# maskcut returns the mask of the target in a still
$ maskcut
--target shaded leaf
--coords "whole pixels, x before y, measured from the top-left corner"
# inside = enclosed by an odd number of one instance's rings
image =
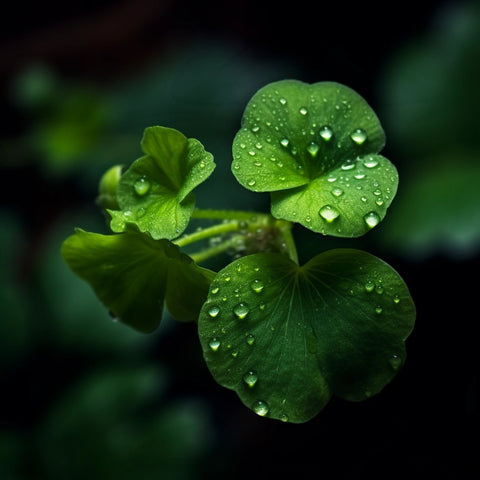
[[[257,254],[241,258],[223,269],[212,282],[207,300],[199,316],[199,334],[206,362],[215,379],[223,386],[235,390],[244,404],[260,415],[296,423],[305,422],[317,414],[334,394],[349,400],[362,400],[380,391],[395,375],[405,360],[405,340],[414,326],[415,308],[407,288],[400,276],[383,261],[363,251],[346,249],[338,249],[319,254],[301,268],[286,257],[276,254]]]
[[[209,284],[215,274],[211,271],[197,266],[191,258],[181,252],[177,246],[166,240],[153,240],[146,236],[135,233],[128,233],[117,235],[104,235],[88,232],[78,229],[76,233],[64,241],[62,248],[62,255],[71,269],[80,277],[88,281],[101,301],[120,321],[144,332],[150,332],[157,328],[161,319],[165,300],[178,320],[195,321],[207,293]],[[181,298],[182,304],[176,305]]]

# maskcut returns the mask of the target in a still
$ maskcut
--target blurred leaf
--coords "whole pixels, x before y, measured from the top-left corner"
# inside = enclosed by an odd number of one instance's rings
[[[425,161],[415,174],[409,175],[391,210],[391,222],[382,229],[381,239],[398,253],[407,254],[412,257],[420,258],[433,252],[441,252],[460,258],[475,254],[480,245],[480,153],[464,154],[457,152],[443,154]]]
[[[53,408],[39,437],[39,442],[47,478],[54,480],[63,480],[67,478],[74,480],[101,480],[113,478],[121,480],[160,478],[168,480],[201,478],[195,474],[198,459],[207,452],[211,441],[211,426],[203,404],[187,401],[178,401],[164,407],[158,403],[166,384],[164,372],[160,369],[146,366],[137,368],[98,371],[76,384]]]

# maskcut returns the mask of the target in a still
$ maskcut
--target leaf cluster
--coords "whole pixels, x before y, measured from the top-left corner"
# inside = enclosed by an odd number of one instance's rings
[[[159,126],[147,128],[141,144],[144,154],[123,172],[120,166],[111,167],[101,180],[98,203],[105,210],[113,234],[105,235],[78,230],[63,243],[63,257],[74,272],[89,283],[105,306],[121,321],[145,333],[156,329],[162,317],[164,304],[177,320],[197,322],[204,358],[214,378],[225,387],[236,391],[243,403],[261,416],[297,423],[304,422],[316,415],[334,394],[350,400],[362,400],[380,391],[396,374],[405,361],[405,341],[414,325],[415,307],[403,279],[387,264],[370,254],[352,248],[326,251],[300,266],[292,232],[295,222],[318,234],[340,237],[359,237],[381,222],[397,190],[398,176],[394,165],[379,153],[386,140],[378,118],[363,98],[349,88],[330,81],[310,85],[292,79],[269,84],[258,91],[247,105],[238,134],[234,137],[232,172],[239,183],[251,192],[270,192],[271,213],[197,209],[193,190],[211,175],[215,167],[213,157],[198,140],[187,138],[177,130]],[[217,273],[199,264],[227,251],[236,251],[236,257]],[[192,218],[216,223],[194,231],[186,231]],[[201,244],[200,250],[186,254],[184,247]]]

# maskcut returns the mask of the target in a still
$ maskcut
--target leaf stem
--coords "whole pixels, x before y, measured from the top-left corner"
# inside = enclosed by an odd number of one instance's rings
[[[234,236],[228,240],[221,243],[213,247],[208,248],[202,251],[189,254],[189,255],[197,264],[202,262],[210,258],[220,254],[233,247],[235,247],[239,240],[239,236]]]
[[[205,228],[199,231],[189,234],[185,235],[180,238],[173,241],[178,247],[183,247],[192,243],[206,239],[212,237],[222,235],[228,233],[233,232],[239,229],[239,221],[230,221],[232,222],[218,224],[210,227]]]

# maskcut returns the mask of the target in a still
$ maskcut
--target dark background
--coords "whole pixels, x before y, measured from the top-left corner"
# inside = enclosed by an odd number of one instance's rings
[[[478,176],[478,147],[464,148],[466,137],[449,147],[440,127],[421,144],[395,127],[404,118],[394,110],[403,102],[392,97],[396,63],[452,18],[467,2],[302,2],[278,3],[246,1],[221,3],[131,0],[103,2],[9,4],[2,14],[0,34],[1,137],[1,273],[0,382],[0,479],[132,478],[268,478],[282,474],[303,478],[408,477],[480,479],[479,440],[478,282],[479,250],[478,194],[467,195],[448,217],[443,217],[444,183],[431,187],[440,197],[424,215],[433,226],[418,245],[407,241],[423,228],[415,216],[420,207],[415,187],[416,171],[437,164],[442,153],[462,150]],[[380,228],[364,239],[338,242],[366,249],[389,262],[405,279],[417,306],[417,326],[407,342],[408,360],[400,374],[378,395],[360,404],[334,399],[317,417],[304,425],[291,425],[260,418],[241,405],[235,394],[216,385],[204,364],[194,325],[180,325],[167,317],[161,330],[147,339],[111,322],[90,291],[67,270],[59,256],[59,244],[77,226],[97,230],[105,228],[94,204],[98,178],[109,165],[135,160],[143,128],[155,124],[170,126],[200,140],[215,154],[219,177],[196,195],[201,206],[215,207],[215,191],[234,208],[250,209],[264,206],[265,198],[253,199],[228,182],[229,148],[246,102],[264,83],[294,77],[307,82],[331,80],[346,84],[364,96],[384,122],[388,144],[383,153],[400,168],[400,190],[396,229]],[[431,42],[424,58],[436,58],[431,69],[405,83],[406,93],[421,80],[431,92],[444,80],[433,67],[454,62],[456,56],[439,42]],[[472,96],[459,113],[449,115],[450,124],[478,125],[478,97]],[[460,72],[452,91],[465,91],[478,73],[478,60]],[[334,239],[321,244],[297,232],[306,256],[336,244]],[[447,155],[440,180],[451,178],[448,168],[460,160]],[[434,104],[431,120],[445,113],[443,100]],[[465,227],[464,243],[446,240]],[[450,204],[459,200],[454,187],[448,187]],[[462,22],[458,22],[456,46],[461,45]],[[455,222],[463,211],[471,212],[460,226]],[[402,227],[408,215],[412,215],[412,231]],[[413,118],[411,129],[422,125]]]

